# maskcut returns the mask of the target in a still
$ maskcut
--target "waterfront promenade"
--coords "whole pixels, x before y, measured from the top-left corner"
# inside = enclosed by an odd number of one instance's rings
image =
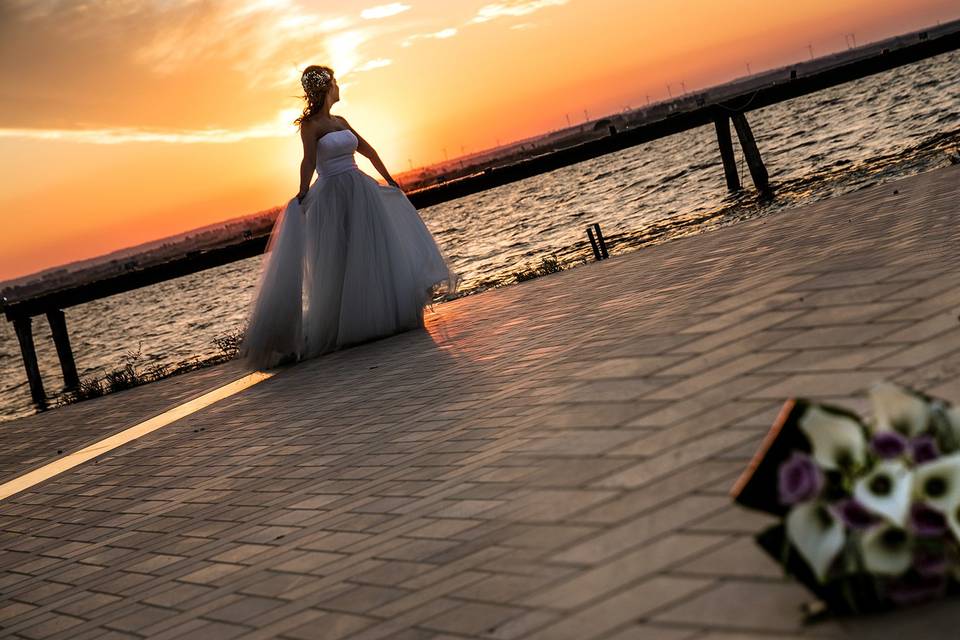
[[[767,520],[732,506],[727,492],[788,396],[803,395],[866,409],[860,393],[874,380],[891,379],[960,403],[960,227],[960,166],[946,168],[437,306],[428,316],[428,332],[409,333],[285,368],[275,376],[0,503],[0,636],[18,638],[243,638],[440,640],[457,638],[657,640],[954,637],[960,616],[956,600],[877,618],[803,624],[800,606],[811,599],[751,542]],[[0,483],[241,377],[234,362],[3,424]]]

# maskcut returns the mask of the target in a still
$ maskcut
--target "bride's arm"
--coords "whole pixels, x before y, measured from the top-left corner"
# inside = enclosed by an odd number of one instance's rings
[[[399,188],[399,184],[394,180],[386,168],[375,149],[353,129],[346,119],[341,116],[337,116],[343,123],[348,128],[353,132],[358,141],[357,152],[368,158],[374,167],[386,181],[390,185]]]
[[[316,167],[316,161],[317,141],[313,127],[304,124],[300,131],[304,151],[304,155],[300,167],[300,187],[297,195],[298,201],[302,202],[303,198],[308,191],[313,174]]]

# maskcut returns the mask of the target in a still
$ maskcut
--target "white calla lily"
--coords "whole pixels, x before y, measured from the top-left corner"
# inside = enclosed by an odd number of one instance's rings
[[[848,464],[860,465],[864,462],[866,442],[861,424],[853,418],[828,411],[817,405],[810,405],[799,419],[798,426],[811,443],[813,456],[817,463],[824,469],[837,469]]]
[[[955,537],[956,541],[960,542],[960,501],[951,505],[945,512],[945,518],[949,528]],[[960,581],[960,567],[956,567],[954,570],[958,572],[954,575]]]
[[[944,410],[944,415],[946,418],[950,429],[956,441],[960,442],[960,407],[950,406]]]
[[[952,507],[960,502],[960,453],[955,453],[918,466],[914,472],[914,482],[915,492],[919,500],[946,514]]]
[[[798,504],[791,509],[785,520],[787,537],[822,583],[830,567],[845,543],[845,534],[843,524],[827,509],[826,504],[812,501]]]
[[[875,432],[896,431],[908,437],[912,437],[924,432],[927,428],[929,421],[930,409],[926,400],[907,390],[895,384],[887,382],[873,384],[869,391],[874,417],[873,428]]]
[[[871,574],[890,575],[899,575],[903,573],[911,566],[913,555],[909,537],[905,530],[894,526],[886,525],[872,528],[863,535],[861,549],[865,567]]]
[[[854,486],[853,497],[868,510],[883,517],[901,527],[905,526],[910,507],[913,482],[913,473],[900,461],[885,461],[880,463],[867,475],[856,482]]]

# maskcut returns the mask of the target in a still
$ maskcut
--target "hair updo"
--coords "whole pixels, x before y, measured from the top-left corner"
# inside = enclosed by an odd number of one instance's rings
[[[304,90],[304,98],[307,103],[303,112],[293,123],[299,126],[305,120],[311,117],[321,110],[332,82],[334,73],[331,68],[319,65],[312,65],[305,68],[300,79]]]

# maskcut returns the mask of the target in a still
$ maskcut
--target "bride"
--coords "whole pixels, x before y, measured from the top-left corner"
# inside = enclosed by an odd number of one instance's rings
[[[426,226],[370,144],[357,133],[344,118],[331,114],[330,109],[339,99],[339,89],[332,68],[314,65],[305,68],[301,79],[307,103],[302,115],[294,123],[299,125],[304,152],[300,168],[300,190],[280,214],[271,231],[238,355],[248,368],[263,369],[316,356],[343,347],[423,326],[423,308],[431,301],[436,284],[452,292],[457,282]],[[358,168],[353,158],[356,151],[368,158],[389,186],[382,186]],[[309,186],[314,170],[318,179]]]

